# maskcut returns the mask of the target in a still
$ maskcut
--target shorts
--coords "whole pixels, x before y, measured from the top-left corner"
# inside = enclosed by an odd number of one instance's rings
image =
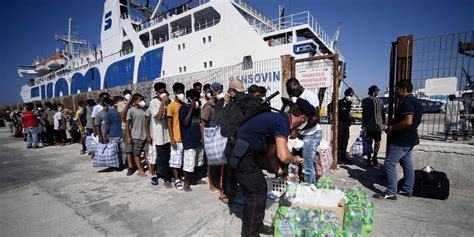
[[[381,141],[381,137],[382,133],[381,131],[367,131],[367,135],[366,133],[367,138],[371,138],[372,139],[376,142],[377,142]]]
[[[169,164],[170,162],[170,168],[180,168],[182,167],[183,157],[183,145],[181,142],[177,142],[176,144],[176,148],[173,148],[171,145],[170,159]]]
[[[153,143],[152,145],[148,145],[148,147],[146,151],[147,151],[147,157],[146,157],[149,163],[153,165],[157,164],[156,163],[157,154],[156,151],[157,153],[156,147]]]
[[[201,148],[191,148],[193,149],[188,149],[184,150],[183,160],[184,160],[183,166],[183,170],[187,172],[194,172],[194,168],[197,167],[201,166],[204,164],[204,160],[203,149]]]
[[[145,140],[133,139],[131,144],[126,143],[126,153],[128,154],[132,154],[136,156],[138,156],[140,155],[142,151],[146,150],[148,148],[147,144]]]

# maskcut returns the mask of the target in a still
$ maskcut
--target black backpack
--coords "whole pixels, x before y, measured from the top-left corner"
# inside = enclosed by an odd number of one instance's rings
[[[444,200],[448,199],[449,195],[449,188],[450,190],[449,180],[447,177],[446,173],[437,171],[432,171],[428,173],[422,170],[415,170],[415,181],[412,195],[418,197],[437,199]],[[402,178],[398,183],[398,188],[402,187],[404,182],[405,178]]]
[[[261,98],[246,94],[242,93],[238,93],[229,104],[224,107],[216,119],[217,123],[220,127],[222,136],[227,137],[234,137],[238,130],[241,125],[251,118],[261,113],[266,112],[270,112],[272,109],[269,103],[265,103]]]

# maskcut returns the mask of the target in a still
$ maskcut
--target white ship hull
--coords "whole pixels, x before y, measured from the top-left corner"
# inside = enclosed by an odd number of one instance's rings
[[[94,52],[69,61],[64,70],[60,70],[49,75],[36,79],[35,85],[22,88],[21,95],[24,102],[47,99],[130,84],[163,79],[198,72],[242,64],[245,57],[253,62],[278,58],[282,55],[290,54],[297,58],[309,57],[310,53],[295,52],[295,46],[310,43],[316,45],[316,54],[336,53],[336,49],[330,46],[328,38],[309,13],[301,13],[308,18],[305,24],[291,25],[287,23],[284,27],[270,23],[260,15],[252,13],[248,6],[226,0],[202,1],[195,7],[177,15],[170,15],[167,19],[151,21],[138,26],[132,18],[120,13],[119,0],[107,0],[104,4],[104,14],[101,39],[102,47]],[[321,41],[310,39],[299,41],[296,32],[303,30],[319,35]],[[266,71],[255,71],[255,75],[261,75],[265,80],[268,70]],[[249,84],[260,84],[255,80],[244,80]],[[280,72],[279,65],[277,69],[268,69],[278,73],[278,81]],[[59,66],[63,62],[54,62]],[[133,45],[133,50],[128,46]]]

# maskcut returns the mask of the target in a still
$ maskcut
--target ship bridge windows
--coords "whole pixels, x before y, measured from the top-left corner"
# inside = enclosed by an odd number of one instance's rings
[[[148,32],[141,34],[139,37],[142,43],[145,47],[149,47],[150,45],[150,37],[149,32]]]
[[[194,27],[195,31],[199,31],[213,26],[219,23],[221,18],[220,14],[212,7],[208,7],[208,8],[203,9],[194,13],[195,22]]]
[[[253,67],[253,63],[252,58],[249,54],[248,56],[244,56],[242,64],[242,70],[252,69]]]
[[[177,38],[191,33],[192,31],[191,15],[188,15],[188,16],[181,18],[170,23],[171,31],[171,38]]]
[[[165,25],[152,30],[151,29],[151,34],[153,41],[153,45],[159,44],[165,42],[169,40],[169,36],[168,25]]]
[[[292,32],[285,32],[285,33],[269,36],[265,37],[264,39],[266,43],[270,46],[276,46],[281,45],[288,44],[292,43]]]
[[[130,53],[133,52],[133,42],[132,44],[131,40],[127,40],[122,43],[121,54],[121,55],[125,55]]]

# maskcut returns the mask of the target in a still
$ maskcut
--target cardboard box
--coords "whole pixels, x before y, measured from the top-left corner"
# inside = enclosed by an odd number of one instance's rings
[[[307,205],[295,202],[292,202],[291,207],[298,207],[306,209],[319,210],[323,210],[332,211],[336,213],[340,222],[342,227],[344,227],[345,204],[345,199],[343,198],[340,200],[337,207],[333,206],[325,206],[311,205]]]

